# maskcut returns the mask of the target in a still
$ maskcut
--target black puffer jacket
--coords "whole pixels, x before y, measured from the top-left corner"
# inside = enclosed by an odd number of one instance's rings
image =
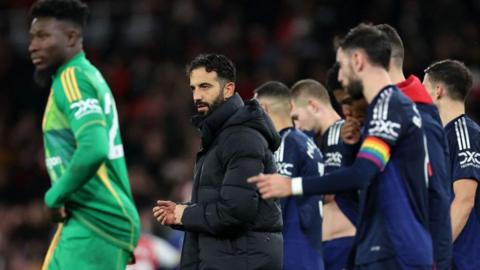
[[[246,182],[248,177],[261,173],[274,173],[275,169],[272,153],[277,149],[280,143],[280,138],[269,119],[256,101],[249,101],[244,104],[239,95],[235,94],[206,118],[196,123],[202,134],[202,148],[197,154],[191,203],[185,210],[182,218],[183,228],[186,232],[182,254],[181,269],[237,270],[258,269],[278,270],[282,269],[283,241],[281,233],[282,223],[281,211],[278,202],[273,200],[262,200],[255,186]]]

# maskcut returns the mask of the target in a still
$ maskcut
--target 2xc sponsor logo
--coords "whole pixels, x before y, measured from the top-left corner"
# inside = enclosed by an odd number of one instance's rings
[[[62,161],[60,157],[59,156],[55,156],[46,159],[46,165],[48,169],[52,169],[54,167],[62,164]]]
[[[394,140],[395,139],[399,136],[398,131],[399,130],[401,126],[399,123],[393,122],[389,120],[372,120],[370,123],[370,127],[368,131],[370,135],[382,137],[388,139]]]
[[[89,99],[79,101],[71,104],[70,109],[74,110],[76,109],[74,115],[76,119],[79,119],[86,115],[96,113],[100,114],[101,112],[102,114],[102,109],[99,104],[98,100],[93,98],[87,98]]]
[[[473,166],[479,168],[480,168],[480,154],[476,152],[467,150],[466,150],[464,151],[463,151],[458,154],[460,162],[460,165],[463,169],[464,167]]]
[[[290,163],[281,162],[277,162],[277,172],[282,175],[288,176],[292,176],[293,174],[292,170],[294,166]]]
[[[331,152],[325,154],[325,166],[331,166],[340,167],[342,163],[342,159],[343,157],[341,153],[339,152]]]

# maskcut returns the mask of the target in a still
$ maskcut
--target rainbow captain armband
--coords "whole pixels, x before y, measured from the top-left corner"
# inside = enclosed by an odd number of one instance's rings
[[[364,141],[357,156],[359,158],[363,158],[372,161],[382,172],[389,160],[391,155],[390,150],[391,150],[389,145],[381,139],[372,136],[368,136]]]

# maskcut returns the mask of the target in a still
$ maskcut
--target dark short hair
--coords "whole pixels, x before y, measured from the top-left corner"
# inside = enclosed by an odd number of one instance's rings
[[[257,98],[275,98],[285,100],[290,100],[291,96],[290,90],[284,83],[277,81],[270,81],[261,85],[254,90],[254,92],[257,96]]]
[[[362,23],[357,26],[351,29],[348,33],[340,43],[339,47],[343,50],[361,49],[364,50],[372,64],[380,66],[388,70],[390,60],[391,50],[391,46],[385,34],[374,26]]]
[[[235,67],[233,63],[230,59],[223,55],[219,54],[201,54],[196,57],[187,65],[186,70],[187,76],[190,76],[192,71],[199,68],[204,67],[207,72],[215,71],[220,79],[226,80],[230,82],[236,82],[236,71]]]
[[[343,90],[343,88],[341,84],[338,80],[339,67],[338,63],[336,63],[327,71],[326,78],[326,87],[329,92],[332,93],[337,90]]]
[[[320,100],[326,104],[330,104],[330,98],[328,93],[324,86],[319,82],[312,79],[305,79],[297,82],[292,86],[291,91],[292,99],[296,99],[301,96],[306,96],[316,98]]]
[[[32,7],[30,13],[30,19],[32,20],[38,17],[52,17],[58,20],[66,21],[71,22],[82,28],[85,27],[89,11],[87,5],[79,0],[38,0]]]
[[[386,36],[391,46],[391,57],[395,62],[394,64],[401,67],[403,65],[404,57],[404,47],[403,42],[400,36],[396,30],[395,28],[388,24],[378,24],[380,25],[376,25],[376,28],[383,32]]]
[[[472,86],[473,82],[472,76],[470,71],[461,61],[448,59],[446,60],[439,61],[430,65],[424,72],[429,75],[429,78],[434,82],[439,82],[445,84],[447,92],[450,97],[455,100],[464,101],[466,97]]]

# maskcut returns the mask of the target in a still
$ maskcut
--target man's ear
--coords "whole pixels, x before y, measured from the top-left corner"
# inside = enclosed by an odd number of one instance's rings
[[[74,47],[79,43],[77,42],[81,42],[82,38],[81,34],[81,30],[75,27],[70,27],[66,30],[67,32],[67,43],[69,47]]]
[[[435,95],[434,99],[437,100],[439,100],[447,95],[446,90],[443,84],[437,83],[435,86],[434,95]]]
[[[355,72],[359,72],[363,70],[365,65],[366,57],[365,53],[364,53],[359,50],[354,50],[351,54],[351,62],[353,69]]]
[[[227,83],[226,83],[223,89],[224,98],[227,99],[234,95],[235,91],[235,83],[233,82],[229,82]]]
[[[312,99],[308,99],[308,105],[307,107],[311,112],[316,113],[319,111],[319,104],[316,100]]]

